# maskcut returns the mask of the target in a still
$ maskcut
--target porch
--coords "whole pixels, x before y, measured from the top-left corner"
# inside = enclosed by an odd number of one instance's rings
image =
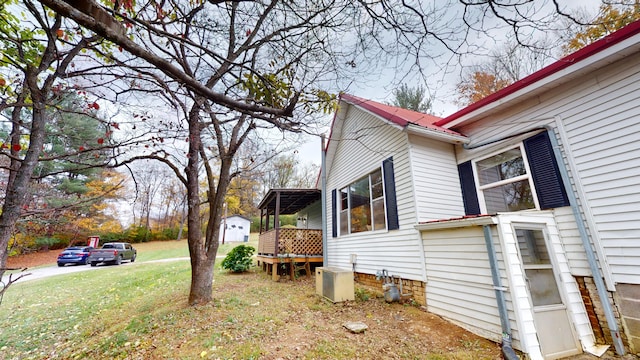
[[[312,267],[321,266],[323,262],[323,235],[321,229],[311,229],[307,227],[315,221],[309,221],[306,215],[298,217],[297,227],[280,227],[280,215],[289,215],[296,214],[310,205],[320,200],[320,190],[314,189],[281,189],[277,190],[271,189],[259,205],[261,213],[259,241],[257,255],[257,262],[267,273],[272,275],[272,280],[277,281],[281,274],[289,276],[292,281],[298,272],[304,270],[306,276],[310,278]]]

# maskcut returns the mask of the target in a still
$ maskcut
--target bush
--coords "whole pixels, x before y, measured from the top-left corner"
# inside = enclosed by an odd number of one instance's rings
[[[233,272],[244,272],[248,270],[251,266],[253,261],[252,256],[255,250],[252,246],[240,245],[232,249],[227,255],[221,264],[222,268],[229,270]]]
[[[59,239],[52,237],[40,237],[35,240],[36,245],[38,245],[41,249],[48,250],[61,242]]]

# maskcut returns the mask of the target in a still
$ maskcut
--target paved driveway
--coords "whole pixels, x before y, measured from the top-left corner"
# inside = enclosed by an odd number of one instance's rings
[[[116,266],[117,265],[99,265],[95,267],[91,267],[90,265],[68,265],[63,267],[59,267],[56,265],[49,266],[32,269],[29,269],[23,273],[30,275],[24,276],[17,281],[20,282],[39,279],[52,276],[83,271],[95,271],[104,268]],[[150,261],[142,263],[165,262],[172,261],[189,260],[188,256],[179,258],[174,258]],[[125,261],[120,266],[129,266],[133,264],[138,264],[139,262],[132,263]],[[13,275],[14,279],[17,275],[17,274]]]

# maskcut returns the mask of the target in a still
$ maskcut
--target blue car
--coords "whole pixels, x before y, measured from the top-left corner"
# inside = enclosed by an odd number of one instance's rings
[[[86,246],[72,246],[74,247],[69,247],[62,251],[58,256],[57,261],[57,265],[60,267],[64,266],[67,264],[77,264],[84,265],[88,264],[88,259],[91,251],[94,247]]]

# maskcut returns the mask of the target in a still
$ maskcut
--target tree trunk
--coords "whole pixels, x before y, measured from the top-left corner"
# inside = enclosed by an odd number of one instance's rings
[[[26,199],[27,191],[31,177],[38,162],[39,155],[43,145],[45,137],[45,125],[46,118],[43,99],[38,92],[32,92],[33,104],[33,109],[29,147],[22,162],[17,169],[10,169],[15,172],[15,177],[9,177],[13,180],[7,184],[6,194],[0,217],[0,280],[4,274],[8,253],[8,244],[15,228],[16,223],[20,217],[22,208],[26,203]],[[21,111],[17,107],[14,111]]]
[[[189,140],[188,163],[185,169],[187,181],[187,195],[188,213],[187,218],[188,236],[187,236],[191,262],[191,285],[188,303],[191,305],[198,305],[207,303],[212,300],[213,269],[215,257],[211,258],[207,256],[204,240],[202,237],[202,229],[200,219],[199,167],[199,151],[201,145],[199,115],[202,100],[195,102],[189,114],[188,122],[189,124]]]
[[[213,274],[215,262],[215,256],[212,260],[203,254],[191,254],[191,265],[192,273],[190,291],[188,302],[191,306],[204,304],[210,302],[212,299],[212,294]]]

